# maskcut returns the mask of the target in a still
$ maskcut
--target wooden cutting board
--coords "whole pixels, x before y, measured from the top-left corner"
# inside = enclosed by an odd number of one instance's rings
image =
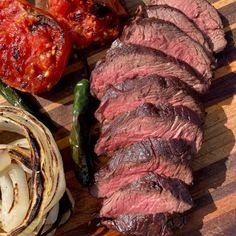
[[[203,99],[208,113],[205,128],[205,140],[202,148],[199,154],[193,161],[193,166],[195,178],[194,185],[190,188],[195,202],[194,208],[186,214],[186,224],[184,228],[175,234],[183,236],[187,235],[196,236],[194,235],[214,236],[232,236],[236,235],[236,144],[235,140],[236,134],[236,44],[236,0],[211,0],[211,2],[218,10],[222,17],[228,43],[228,45],[224,52],[217,56],[218,62],[218,67],[215,71],[215,75],[210,92]],[[96,215],[99,210],[99,201],[89,195],[87,188],[82,188],[76,179],[72,170],[73,164],[71,161],[71,157],[68,138],[69,131],[71,127],[71,113],[73,98],[72,94],[74,85],[81,77],[83,66],[81,62],[75,60],[67,68],[65,75],[58,85],[49,93],[39,96],[34,97],[40,107],[41,111],[48,114],[55,123],[58,128],[54,135],[63,157],[66,174],[67,184],[76,202],[75,212],[70,221],[57,232],[58,236],[62,235],[71,236],[77,235],[82,236],[114,236],[119,235],[118,233],[99,226]],[[106,51],[105,48],[90,52],[88,59],[90,66],[93,67],[97,60],[103,57]],[[126,0],[128,9],[132,11],[137,4],[137,0]],[[7,104],[4,99],[0,97],[0,105]]]

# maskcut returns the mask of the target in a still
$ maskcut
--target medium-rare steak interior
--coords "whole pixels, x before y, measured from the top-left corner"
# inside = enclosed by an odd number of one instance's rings
[[[174,139],[167,141],[160,139],[152,138],[148,138],[142,141],[120,149],[112,156],[105,167],[99,170],[99,172],[95,174],[95,185],[93,189],[93,194],[98,197],[105,197],[109,196],[116,191],[135,180],[136,180],[143,176],[148,172],[152,172],[160,175],[178,179],[188,184],[191,184],[193,179],[190,164],[193,155],[191,152],[191,148],[182,140],[178,140]]]
[[[203,77],[208,79],[212,77],[211,64],[211,60],[202,46],[191,38],[181,30],[173,24],[169,22],[164,21],[154,18],[142,18],[132,22],[132,23],[125,28],[122,34],[121,39],[123,42],[136,44],[150,47],[161,51],[175,58],[185,62],[201,74]]]
[[[94,151],[99,155],[106,153],[114,153],[117,149],[142,140],[149,137],[157,138],[161,138],[165,140],[178,139],[182,139],[192,146],[193,149],[196,153],[200,149],[203,137],[202,124],[197,115],[189,109],[182,106],[174,107],[167,104],[161,104],[155,105],[148,103],[140,106],[133,111],[122,114],[111,122],[102,126],[101,134]]]
[[[128,79],[132,79],[138,76],[144,76],[154,74],[164,77],[174,76],[183,81],[199,93],[205,93],[208,89],[210,85],[210,80],[203,79],[194,69],[187,64],[167,55],[164,53],[154,49],[138,45],[126,44],[122,43],[118,40],[113,43],[113,47],[109,49],[104,60],[99,61],[92,72],[91,79],[91,93],[100,99],[103,97],[106,91],[111,85],[114,86]]]
[[[204,107],[200,100],[201,95],[207,93],[211,82],[213,65],[215,61],[213,53],[221,51],[226,45],[222,24],[219,16],[214,8],[205,0],[149,0],[149,5],[137,8],[136,14],[125,28],[120,38],[115,41],[107,52],[105,58],[97,63],[91,75],[91,93],[101,101],[95,115],[100,124],[100,136],[95,147],[95,152],[99,155],[103,154],[107,156],[107,162],[95,174],[95,182],[91,189],[93,195],[103,199],[102,207],[99,214],[103,225],[117,230],[124,234],[146,236],[170,236],[176,228],[174,221],[176,215],[181,215],[193,206],[193,202],[187,187],[193,182],[193,176],[191,168],[191,161],[201,148],[203,137],[203,128],[205,117]]]
[[[101,217],[107,217],[114,218],[120,215],[129,214],[145,214],[168,213],[183,212],[190,209],[193,203],[189,192],[184,184],[180,181],[175,179],[171,179],[159,176],[149,171],[145,176],[129,184],[125,187],[116,192],[111,196],[104,200],[102,208],[100,212]]]
[[[227,43],[224,37],[224,32],[222,22],[215,8],[206,0],[149,0],[149,5],[167,5],[177,9],[184,13],[189,19],[193,21],[204,34],[214,52],[218,53],[224,49]]]
[[[156,75],[149,75],[142,77],[138,77],[131,80],[127,80],[116,86],[110,86],[103,98],[102,97],[101,103],[95,114],[95,116],[99,122],[110,121],[122,113],[130,111],[145,103],[150,103],[154,104],[163,103],[167,103],[173,106],[185,106],[196,113],[202,121],[204,121],[205,115],[204,108],[200,102],[198,97],[187,85],[177,78],[173,77],[169,77],[163,78]]]

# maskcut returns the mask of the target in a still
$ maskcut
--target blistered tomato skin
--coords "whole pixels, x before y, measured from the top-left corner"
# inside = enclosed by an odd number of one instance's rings
[[[22,91],[32,93],[41,93],[49,90],[58,82],[62,75],[68,60],[71,48],[70,39],[67,32],[65,32],[60,24],[50,15],[42,10],[36,9],[23,0],[5,0],[0,2],[0,78],[2,81],[10,86]]]
[[[105,43],[114,39],[118,36],[120,29],[119,17],[107,6],[99,3],[94,3],[94,0],[48,0],[48,9],[50,13],[54,16],[56,16],[58,20],[62,22],[67,26],[67,30],[71,33],[72,39],[73,44],[78,48],[84,48],[96,44],[100,45]]]

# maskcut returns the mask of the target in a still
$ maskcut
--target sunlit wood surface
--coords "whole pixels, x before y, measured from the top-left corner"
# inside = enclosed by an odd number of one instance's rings
[[[236,0],[211,0],[210,2],[216,7],[221,14],[228,42],[228,45],[224,52],[218,55],[218,67],[215,71],[215,77],[210,92],[203,98],[208,114],[205,127],[205,141],[199,154],[193,162],[193,168],[195,172],[195,180],[194,185],[190,188],[195,201],[195,206],[190,212],[186,214],[187,222],[186,226],[175,235],[184,236],[193,236],[197,235],[212,236],[232,236],[236,235],[236,143],[235,141],[236,133],[236,49],[235,45],[236,39]],[[57,231],[57,235],[74,236],[72,235],[85,236],[95,235],[104,236],[115,236],[120,234],[114,231],[109,231],[105,228],[100,226],[95,216],[99,210],[99,202],[94,198],[89,195],[87,189],[80,186],[73,173],[69,147],[68,136],[71,125],[71,113],[73,98],[72,94],[75,83],[80,79],[83,68],[82,62],[73,60],[72,64],[68,65],[63,78],[60,82],[53,90],[46,94],[34,97],[38,102],[39,109],[49,115],[52,120],[54,120],[58,128],[54,135],[62,154],[65,166],[67,185],[76,201],[76,207],[74,215],[67,224]],[[106,51],[106,47],[89,53],[88,61],[92,68],[97,60],[103,57]],[[128,7],[132,12],[137,2],[134,0],[130,0],[126,2]],[[7,104],[4,99],[0,97],[0,104]]]

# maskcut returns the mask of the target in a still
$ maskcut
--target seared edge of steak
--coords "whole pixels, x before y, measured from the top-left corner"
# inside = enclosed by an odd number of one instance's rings
[[[152,214],[146,215],[142,214],[136,215],[121,215],[116,218],[103,218],[101,223],[109,228],[114,229],[124,234],[139,236],[169,236],[173,235],[173,230],[179,229],[183,227],[186,222],[186,218],[184,215],[180,214],[158,213],[160,214]]]
[[[134,181],[115,193],[111,196],[103,201],[103,205],[99,215],[102,217],[109,217],[114,218],[124,214],[142,214],[171,213],[181,213],[191,208],[193,204],[191,196],[188,190],[184,184],[179,180],[161,177],[149,171],[144,177]]]
[[[172,235],[171,216],[170,214],[166,213],[159,213],[161,214],[139,215],[122,215],[114,219],[104,219],[102,220],[102,224],[108,227],[116,230],[124,234],[134,235],[139,236],[168,236]]]
[[[204,108],[198,97],[196,93],[191,89],[183,82],[177,78],[171,77],[162,78],[157,75],[147,75],[149,76],[139,77],[130,80],[126,80],[118,85],[112,86],[108,89],[101,101],[100,105],[95,114],[95,116],[99,122],[109,121],[113,119],[121,113],[133,110],[138,106],[144,103],[152,103],[157,104],[166,102],[174,106],[182,105],[187,107],[197,113],[203,122],[205,118],[205,113]]]
[[[177,9],[169,6],[167,5],[150,5],[152,6],[141,7],[143,6],[138,7],[137,12],[138,16],[152,18],[152,17],[156,18],[173,23],[190,37],[197,42],[202,45],[210,57],[212,57],[212,51],[210,48],[208,43],[203,34],[198,28],[192,20],[187,17],[184,13]]]
[[[147,103],[140,106],[133,111],[124,113],[119,116],[111,122],[103,125],[100,137],[95,147],[95,152],[99,155],[103,153],[112,153],[121,147],[123,147],[141,140],[147,137],[163,137],[161,138],[169,137],[168,139],[176,138],[181,138],[185,137],[191,144],[194,150],[198,151],[201,146],[203,133],[202,130],[202,122],[194,111],[193,112],[186,107],[179,106],[173,107],[167,104],[160,104],[156,105]],[[190,133],[192,129],[193,137],[187,137]],[[152,133],[149,133],[151,131],[150,127],[153,129]],[[146,133],[147,127],[148,129],[148,133]],[[119,140],[121,135],[122,140]],[[171,138],[170,138],[170,133],[171,131]]]
[[[227,41],[225,40],[223,26],[221,19],[216,9],[206,0],[191,0],[193,1],[185,0],[148,0],[149,5],[167,5],[177,9],[181,11],[189,18],[195,22],[198,27],[205,35],[208,40],[209,44],[215,53],[222,51],[226,47]]]
[[[185,62],[195,69],[199,73],[208,80],[212,77],[212,66],[213,68],[212,60],[200,44],[192,39],[185,33],[180,29],[172,23],[155,18],[139,18],[134,21],[124,28],[123,32],[120,38],[122,42],[136,44],[150,47],[159,50],[180,60]]]
[[[190,164],[192,156],[191,147],[182,140],[175,140],[175,139],[167,141],[160,139],[149,138],[121,149],[115,152],[114,154],[109,160],[106,166],[99,170],[95,175],[95,184],[92,189],[92,195],[99,197],[106,197],[133,181],[143,176],[146,172],[151,171],[157,174],[178,179],[188,184],[192,183],[193,178]]]
[[[154,73],[164,77],[174,75],[187,84],[199,93],[205,93],[209,88],[211,81],[205,79],[190,66],[186,63],[176,59],[160,51],[154,49],[139,45],[126,44],[122,43],[117,39],[113,44],[111,49],[107,53],[105,59],[98,61],[91,75],[91,93],[101,99],[106,91],[111,85],[115,85],[127,79],[131,79],[138,75],[143,76]]]

